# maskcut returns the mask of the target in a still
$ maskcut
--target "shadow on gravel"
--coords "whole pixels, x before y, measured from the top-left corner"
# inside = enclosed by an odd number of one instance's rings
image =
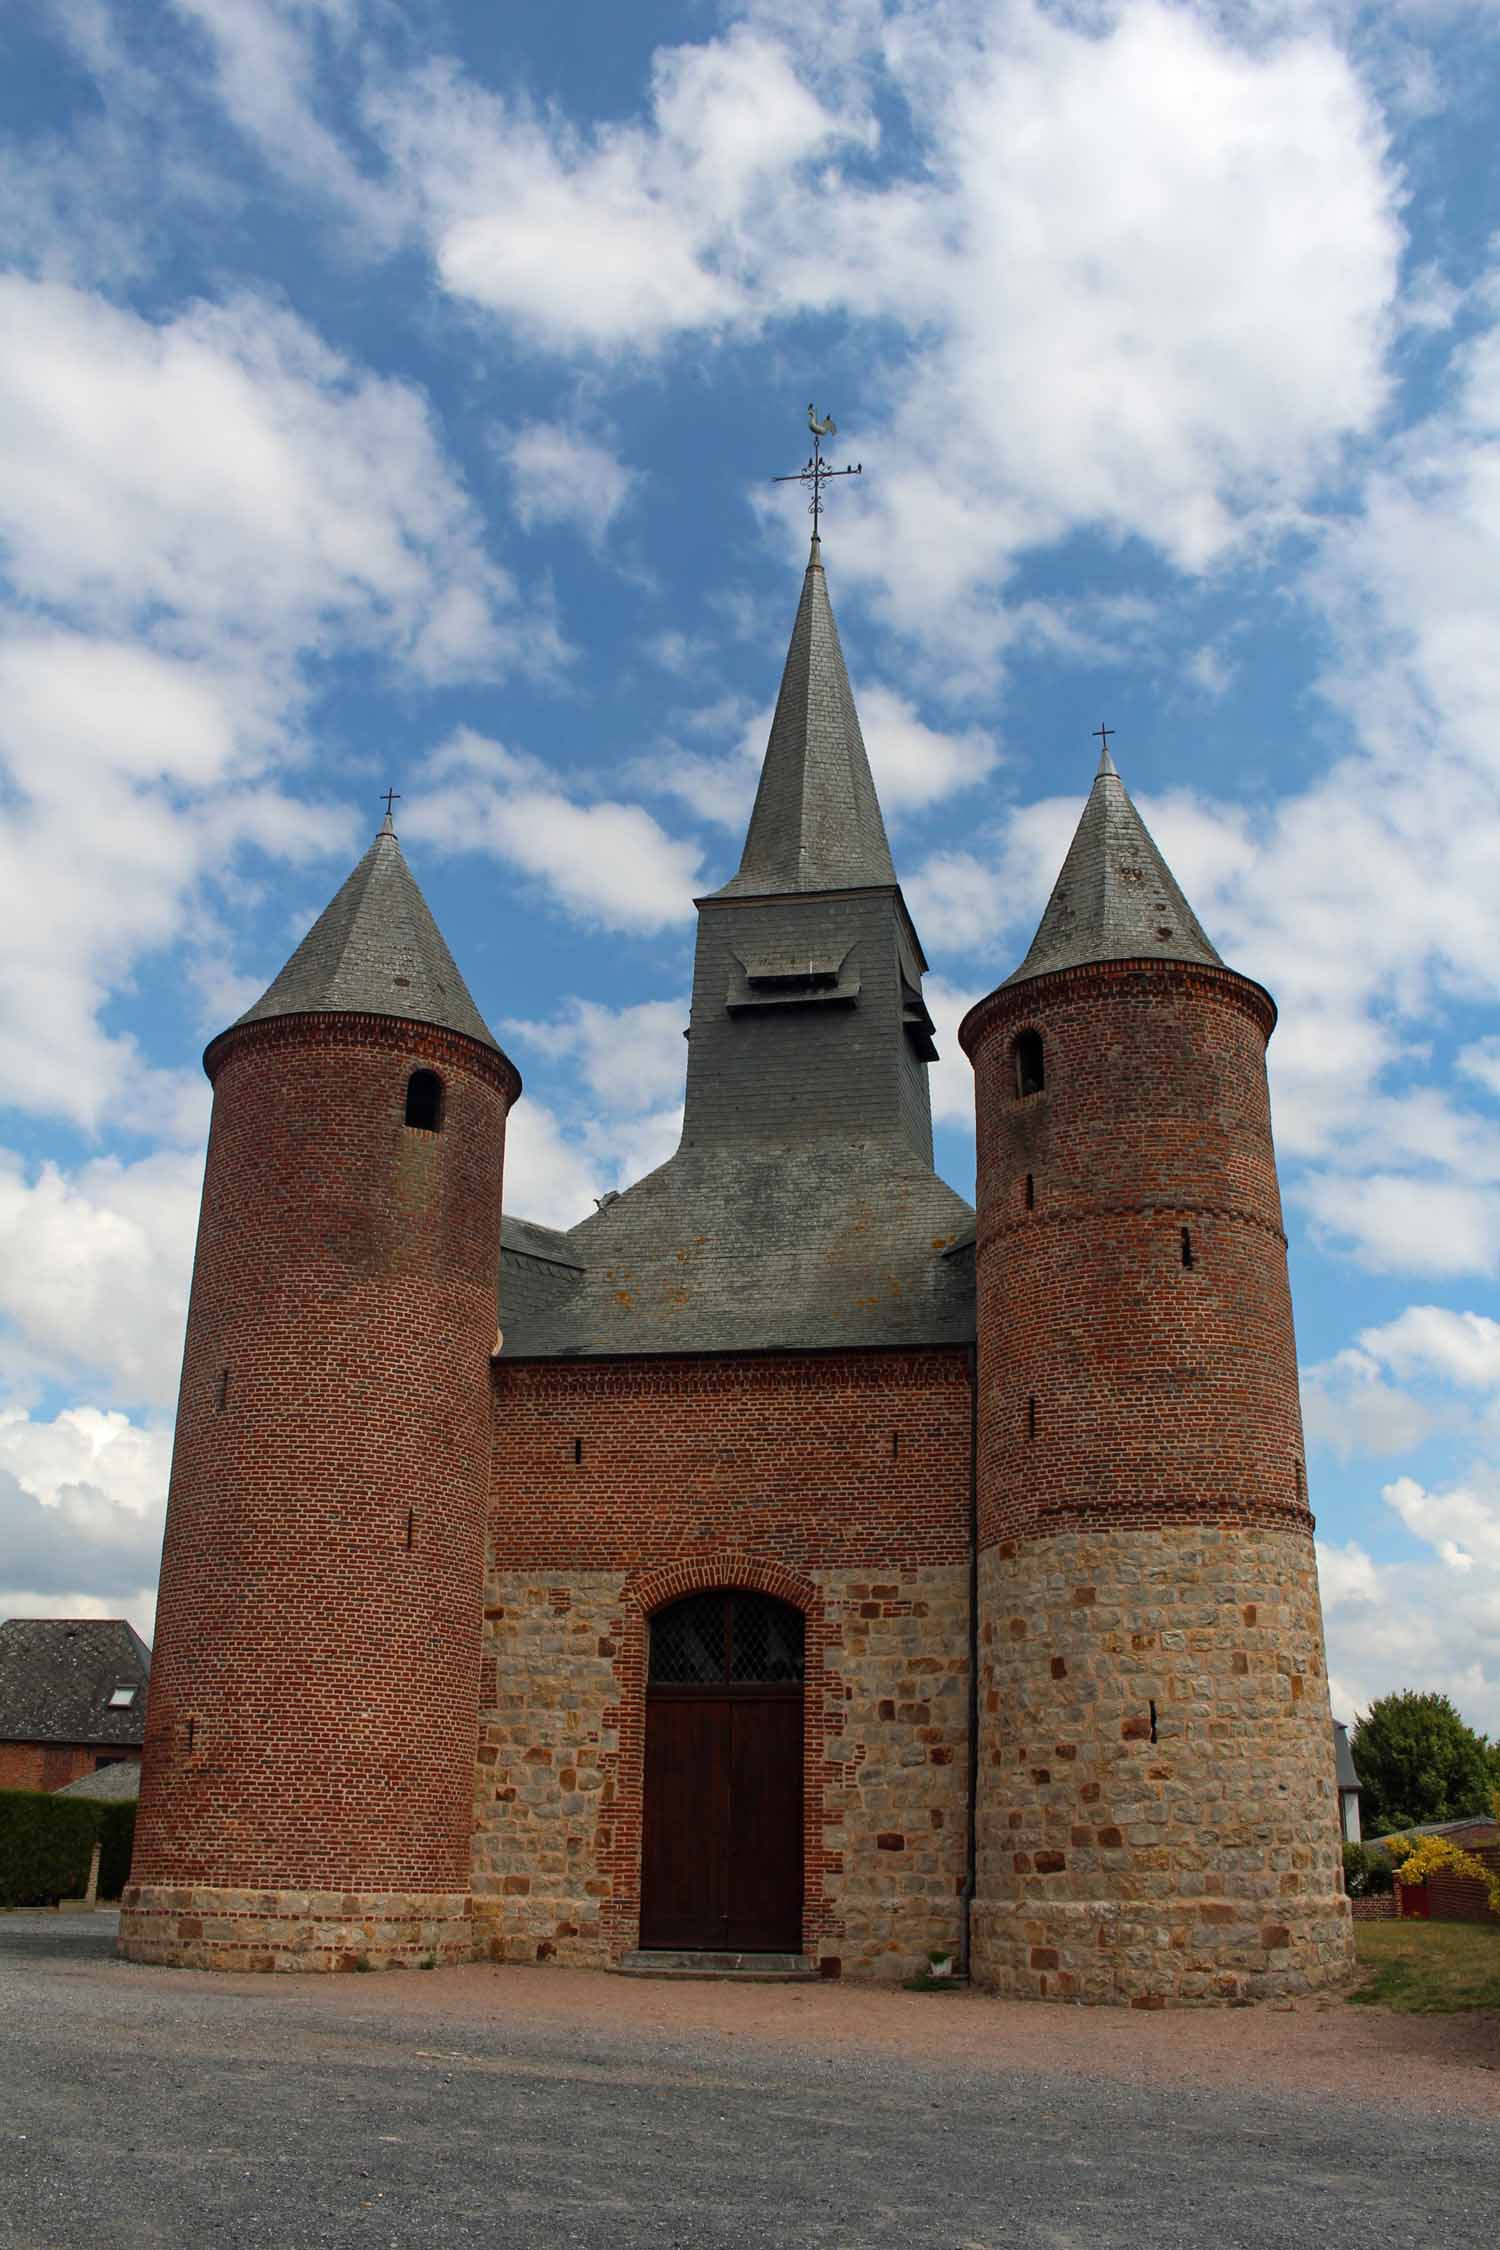
[[[0,1914],[0,1962],[7,1958],[95,1963],[113,1958],[119,1927],[118,1910],[52,1912],[39,1910]]]

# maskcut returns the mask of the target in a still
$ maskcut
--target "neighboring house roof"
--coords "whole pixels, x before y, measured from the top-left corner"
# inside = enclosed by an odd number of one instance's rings
[[[78,1778],[52,1793],[56,1795],[111,1802],[136,1802],[139,1796],[141,1765],[139,1759],[122,1759]]]
[[[1106,747],[1079,825],[1027,956],[1004,983],[1013,985],[1053,971],[1113,960],[1156,959],[1223,965],[1134,806]]]
[[[237,1026],[279,1017],[348,1012],[404,1019],[458,1032],[498,1052],[498,1044],[480,1014],[403,856],[389,815],[369,849],[261,998],[237,1020]]]
[[[1384,1831],[1380,1835],[1366,1838],[1367,1843],[1384,1845],[1397,1836],[1427,1836],[1454,1837],[1467,1836],[1477,1843],[1489,1843],[1500,1840],[1500,1824],[1487,1814],[1476,1814],[1442,1822],[1419,1824]]]
[[[1341,1794],[1360,1790],[1361,1786],[1348,1741],[1346,1723],[1333,1721],[1336,1763],[1337,1785]]]
[[[150,1649],[124,1619],[14,1619],[0,1623],[0,1740],[138,1746],[143,1742]]]

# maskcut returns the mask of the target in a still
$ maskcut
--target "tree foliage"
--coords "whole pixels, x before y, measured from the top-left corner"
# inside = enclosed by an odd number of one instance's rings
[[[1361,1821],[1373,1833],[1487,1813],[1497,1778],[1497,1752],[1465,1722],[1446,1694],[1405,1691],[1378,1698],[1355,1726],[1349,1742],[1361,1785]]]

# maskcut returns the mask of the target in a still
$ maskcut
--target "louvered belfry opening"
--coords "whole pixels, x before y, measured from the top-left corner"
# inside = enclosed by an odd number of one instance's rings
[[[683,1598],[650,1619],[643,1830],[641,1946],[646,1949],[751,1952],[799,1951],[803,1892],[803,1693],[806,1621],[795,1607],[758,1591],[717,1589]]]

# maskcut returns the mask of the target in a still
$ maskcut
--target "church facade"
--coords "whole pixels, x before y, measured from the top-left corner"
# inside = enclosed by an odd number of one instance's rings
[[[476,1008],[387,825],[265,996],[206,1051],[215,1095],[165,1542],[136,1852],[120,1941],[132,1959],[230,1967],[330,1969],[485,1957],[614,1966],[663,1954],[785,1956],[827,1976],[906,1978],[938,1954],[1009,1994],[1160,2005],[1309,1990],[1348,1967],[1336,1783],[1264,1055],[1274,1004],[1218,958],[1137,814],[1107,751],[1030,952],[961,1027],[976,1085],[977,1212],[933,1171],[925,962],[892,861],[814,540],[740,870],[700,906],[680,1149],[566,1233],[501,1214],[505,1122],[521,1083]]]

